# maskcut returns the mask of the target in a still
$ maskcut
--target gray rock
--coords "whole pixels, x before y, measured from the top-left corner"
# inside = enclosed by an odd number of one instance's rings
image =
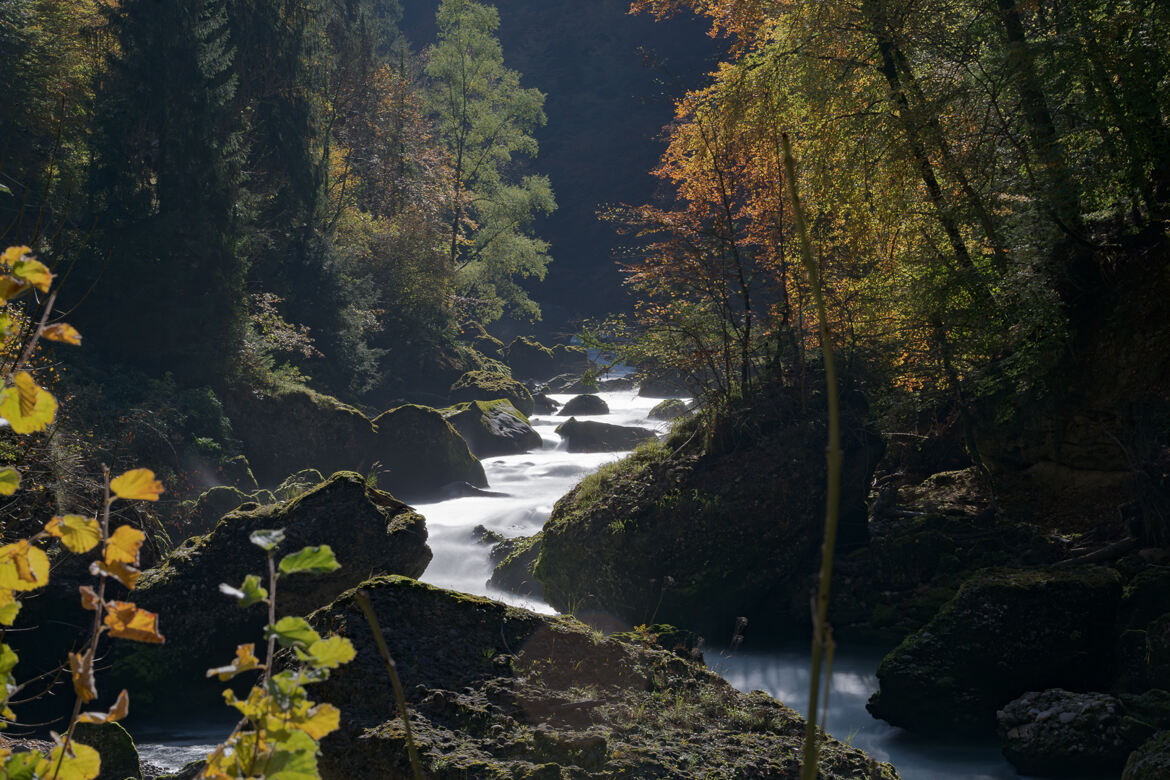
[[[621,426],[591,421],[580,421],[575,418],[571,418],[554,430],[568,442],[568,450],[575,453],[586,452],[609,452],[631,450],[641,443],[656,438],[656,433],[642,428]]]
[[[578,415],[602,415],[609,414],[610,410],[605,401],[596,395],[578,395],[569,400],[562,409],[558,412],[558,416],[572,417]]]
[[[522,453],[542,448],[542,439],[530,424],[528,418],[504,398],[494,401],[474,401],[457,405],[441,411],[444,417],[464,439],[473,454],[480,458]]]

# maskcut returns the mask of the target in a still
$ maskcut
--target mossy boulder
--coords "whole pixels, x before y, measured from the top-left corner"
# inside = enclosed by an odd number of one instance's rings
[[[443,416],[465,440],[472,453],[480,458],[523,453],[541,448],[543,443],[541,437],[530,424],[528,418],[504,398],[493,401],[471,401],[441,410]]]
[[[411,729],[426,775],[437,780],[472,778],[735,777],[794,778],[798,776],[804,724],[794,711],[762,694],[743,695],[701,665],[662,650],[607,639],[569,618],[544,616],[485,599],[446,591],[400,577],[384,577],[362,584],[382,626],[407,696]],[[319,632],[344,634],[354,642],[358,657],[315,688],[315,696],[342,708],[342,728],[322,740],[321,775],[326,780],[412,777],[400,723],[382,661],[352,591],[309,618]],[[827,737],[822,746],[821,778],[896,778],[895,770],[887,764],[874,764],[860,751]]]
[[[482,324],[476,321],[470,321],[460,326],[459,339],[468,344],[481,354],[490,358],[498,359],[503,357],[504,346],[503,342],[488,333]]]
[[[98,751],[101,759],[101,771],[95,780],[124,780],[142,777],[140,759],[133,739],[121,725],[117,722],[102,724],[78,724],[73,737],[80,743],[91,747]]]
[[[1165,731],[1156,735],[1142,745],[1129,756],[1121,776],[1121,780],[1164,780],[1170,776],[1170,731]]]
[[[507,399],[517,409],[525,415],[531,415],[535,409],[531,392],[519,382],[505,375],[483,371],[470,371],[461,376],[450,388],[449,395],[452,402],[457,403],[475,401],[491,401],[499,399]]]
[[[517,337],[508,347],[506,353],[506,361],[514,376],[524,379],[546,380],[559,374],[570,373],[580,374],[588,368],[588,357],[585,349],[577,346],[557,345],[551,348],[526,337]]]
[[[995,726],[996,710],[1027,691],[1061,688],[1078,691],[1107,688],[1113,659],[1114,629],[1122,589],[1118,572],[1103,566],[1044,570],[991,570],[973,576],[927,625],[904,641],[884,658],[877,672],[880,688],[867,705],[871,714],[908,730],[932,734],[990,732]]]
[[[275,497],[271,491],[257,490],[246,492],[235,487],[225,485],[210,488],[193,501],[185,501],[180,507],[180,518],[184,524],[183,533],[187,536],[205,533],[212,529],[224,515],[245,504],[254,503],[261,505],[274,503]]]
[[[222,460],[219,467],[218,472],[226,484],[240,489],[244,491],[256,491],[260,486],[245,455],[236,455]]]
[[[370,451],[374,430],[371,421],[357,409],[329,396],[301,386],[290,386],[263,396],[246,392],[235,393],[227,398],[225,404],[237,436],[242,442],[254,475],[261,485],[270,487],[278,484],[288,475],[306,468],[315,468],[327,473],[348,469],[364,472],[373,462]]]
[[[528,597],[543,598],[542,588],[534,573],[534,568],[540,554],[542,533],[538,533],[532,536],[506,539],[495,545],[490,552],[490,557],[495,566],[488,585],[496,589]]]
[[[683,627],[713,639],[732,637],[738,617],[749,618],[748,637],[775,638],[807,627],[810,585],[822,540],[825,480],[824,427],[820,420],[800,413],[799,399],[782,393],[736,411],[717,423],[713,436],[706,442],[699,428],[680,428],[665,446],[649,442],[622,461],[602,468],[557,502],[544,529],[542,550],[535,571],[549,603],[560,610],[608,615],[631,627],[653,620]],[[851,415],[847,416],[842,497],[842,523],[864,525],[869,484],[881,450],[881,438]]]
[[[1045,777],[1066,777],[1102,774],[1117,776],[1132,751],[1151,736],[1152,730],[1144,724],[1128,716],[1122,702],[1114,696],[1099,692],[1075,693],[1059,689],[1038,692],[1029,692],[1007,704],[997,714],[1000,739],[1004,755],[1021,774]]]
[[[221,582],[238,587],[249,573],[262,574],[266,568],[264,551],[249,542],[249,534],[258,529],[284,529],[286,537],[278,556],[295,552],[306,546],[331,545],[342,568],[327,575],[289,577],[281,580],[276,604],[280,615],[303,615],[333,600],[336,596],[375,572],[420,576],[431,558],[424,518],[389,494],[370,488],[358,474],[343,472],[295,499],[277,505],[227,514],[209,534],[187,540],[157,567],[143,573],[133,597],[140,607],[160,613],[160,629],[168,641],[161,646],[115,643],[112,689],[128,687],[143,708],[189,707],[217,702],[220,684],[201,684],[206,669],[228,662],[239,643],[260,642],[267,616],[262,606],[243,610],[218,590]],[[78,615],[61,617],[81,621],[81,606],[77,606]]]
[[[670,398],[659,403],[652,408],[648,414],[648,419],[666,421],[673,420],[687,413],[687,406],[685,402],[676,398]]]
[[[469,449],[467,443],[438,410],[423,406],[405,405],[386,412],[374,419],[376,435],[370,452],[385,471],[379,478],[386,488],[408,500],[417,500],[435,495],[452,483],[466,483],[478,488],[487,487],[487,479],[482,466]]]
[[[656,434],[652,431],[644,428],[616,425],[592,421],[580,421],[572,417],[554,430],[567,443],[568,451],[575,453],[602,452],[617,452],[631,450],[643,443],[656,438]]]
[[[579,415],[585,416],[609,414],[610,410],[605,401],[598,396],[589,394],[577,395],[570,399],[558,413],[558,416],[572,417]]]

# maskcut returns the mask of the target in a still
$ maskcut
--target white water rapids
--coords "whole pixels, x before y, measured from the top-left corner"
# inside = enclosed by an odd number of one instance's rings
[[[433,558],[422,580],[446,588],[486,596],[545,613],[555,611],[546,604],[487,588],[490,575],[489,546],[475,539],[473,529],[480,524],[507,537],[530,535],[541,529],[557,501],[584,476],[627,453],[570,454],[553,429],[568,418],[538,414],[530,420],[545,442],[543,449],[525,454],[490,458],[483,463],[492,492],[506,495],[468,497],[415,506],[426,518]],[[879,760],[893,762],[904,780],[1004,780],[1018,776],[992,742],[944,744],[910,735],[871,717],[863,706],[877,687],[875,672],[881,656],[879,652],[838,647],[833,671],[827,723],[828,732],[860,748]],[[750,649],[727,658],[716,648],[706,650],[707,663],[741,691],[763,690],[803,714],[807,707],[809,668],[807,643],[789,649],[755,653]],[[208,743],[223,736],[214,728],[188,728],[136,733],[144,760],[173,770],[210,749]],[[621,425],[645,427],[664,432],[669,425],[648,420],[646,415],[659,399],[639,398],[635,391],[598,393],[610,407],[609,415],[581,417]],[[553,395],[562,404],[573,396]]]

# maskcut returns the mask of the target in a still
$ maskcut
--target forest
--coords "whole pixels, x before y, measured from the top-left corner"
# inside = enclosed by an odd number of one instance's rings
[[[0,780],[464,778],[1170,778],[1170,139],[1170,3],[1150,0],[0,0]]]

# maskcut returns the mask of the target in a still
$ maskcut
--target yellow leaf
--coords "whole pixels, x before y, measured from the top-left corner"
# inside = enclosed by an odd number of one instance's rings
[[[101,538],[101,528],[96,519],[78,515],[55,516],[44,528],[51,535],[59,538],[64,546],[72,552],[78,554],[87,552],[97,545]]]
[[[294,726],[306,733],[315,740],[319,740],[340,727],[340,710],[328,703],[322,703],[308,711],[306,720]]]
[[[92,611],[97,610],[99,602],[98,594],[94,591],[92,587],[83,585],[78,587],[81,595],[81,602],[84,609]]]
[[[11,589],[5,588],[0,588],[0,625],[12,626],[21,607],[21,602],[15,599],[15,594]]]
[[[75,742],[71,742],[69,751],[65,751],[63,745],[54,748],[46,759],[37,764],[37,776],[59,780],[93,780],[99,775],[101,766],[100,756],[96,750],[88,746]]]
[[[90,566],[90,574],[94,576],[102,575],[115,578],[129,590],[133,590],[141,573],[137,568],[119,562],[109,563],[101,561],[93,561]]]
[[[6,266],[12,267],[24,257],[32,253],[31,247],[26,246],[10,246],[5,250],[0,258]]]
[[[72,326],[66,323],[59,323],[46,326],[42,332],[42,336],[49,340],[56,341],[79,346],[81,345],[81,334]]]
[[[25,257],[12,265],[12,272],[14,277],[31,285],[44,293],[48,293],[54,276],[46,265],[39,261],[30,257]]]
[[[148,469],[136,469],[125,473],[111,481],[110,487],[116,496],[123,499],[157,501],[159,496],[164,490],[162,483],[155,479],[154,473]]]
[[[129,565],[137,565],[140,547],[145,539],[144,533],[128,525],[122,525],[109,538],[106,543],[104,559],[107,564],[122,563]]]
[[[93,700],[97,697],[96,682],[94,677],[93,660],[93,655],[89,652],[82,654],[70,652],[68,656],[71,671],[74,690],[82,702],[88,702]]]
[[[261,667],[259,660],[254,654],[255,644],[245,644],[237,646],[236,657],[230,665],[207,670],[207,677],[217,676],[220,681],[228,681],[238,674]]]
[[[133,603],[114,601],[107,605],[107,611],[104,621],[106,626],[109,627],[111,636],[149,643],[163,644],[164,638],[158,631],[157,626],[158,614],[140,609]]]
[[[0,275],[0,305],[6,305],[8,301],[17,297],[26,291],[31,289],[29,285],[25,284],[11,276],[7,275]]]
[[[7,420],[15,433],[26,434],[42,430],[53,422],[57,408],[57,401],[51,394],[37,386],[29,372],[20,371],[13,378],[13,385],[4,389],[0,395],[0,416]]]
[[[93,712],[87,712],[80,715],[78,719],[79,723],[88,723],[97,724],[117,722],[127,716],[129,704],[128,693],[126,690],[122,690],[117,699],[113,707],[106,713]]]
[[[14,468],[9,467],[0,469],[0,495],[13,495],[19,487],[20,479],[20,473]]]
[[[30,544],[29,540],[21,540],[14,543],[0,547],[0,587],[16,591],[28,591],[47,584],[49,576],[49,560],[44,551]]]

